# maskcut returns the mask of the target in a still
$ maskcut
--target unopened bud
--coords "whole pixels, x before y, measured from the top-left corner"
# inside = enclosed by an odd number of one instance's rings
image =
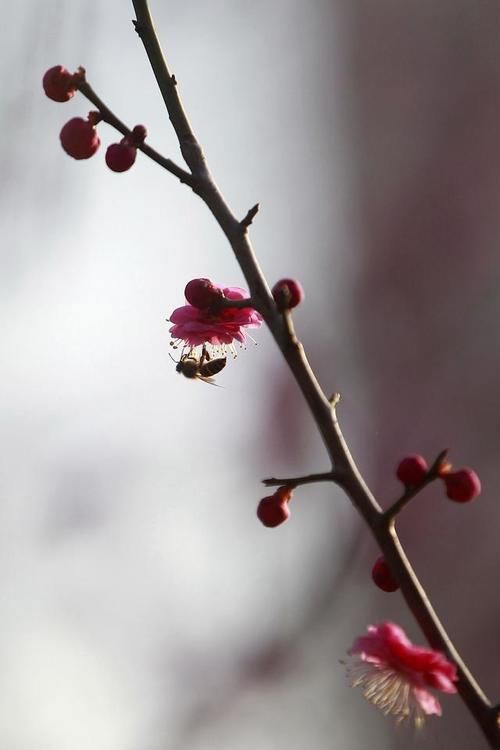
[[[411,455],[402,459],[398,465],[396,471],[397,478],[406,486],[415,486],[421,483],[426,477],[428,470],[427,462],[421,455]]]

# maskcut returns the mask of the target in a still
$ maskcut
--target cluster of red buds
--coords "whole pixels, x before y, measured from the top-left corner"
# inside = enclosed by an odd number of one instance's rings
[[[411,455],[402,459],[396,468],[396,477],[408,488],[417,488],[430,478],[440,478],[444,483],[447,497],[455,502],[464,503],[474,499],[481,493],[481,482],[475,471],[469,468],[454,470],[452,464],[445,460],[439,462],[432,475],[425,459],[419,455]]]
[[[260,500],[257,509],[257,516],[264,526],[271,528],[278,526],[287,521],[290,515],[290,511],[288,505],[293,493],[293,488],[289,486],[282,486],[277,489],[273,495],[265,497]]]
[[[95,126],[103,119],[99,111],[91,111],[86,119],[81,117],[72,118],[64,125],[60,133],[61,145],[66,153],[77,160],[88,159],[96,153],[101,142]],[[81,67],[73,74],[62,66],[56,65],[45,72],[42,83],[45,93],[52,100],[58,102],[65,102],[71,99],[85,79],[85,71]],[[124,136],[119,143],[113,143],[107,149],[105,157],[106,164],[113,172],[124,172],[131,168],[135,161],[138,147],[142,145],[147,135],[146,127],[142,125],[136,125],[131,132]]]
[[[430,468],[425,459],[419,455],[409,455],[401,460],[396,469],[396,477],[405,485],[405,490],[416,491],[425,484],[435,479],[441,479],[444,483],[447,497],[456,502],[465,503],[477,498],[481,491],[481,482],[475,471],[469,468],[454,470],[452,464],[443,457]],[[375,562],[371,570],[372,579],[376,586],[386,592],[393,592],[399,589],[399,585],[396,581],[385,558],[381,555]]]

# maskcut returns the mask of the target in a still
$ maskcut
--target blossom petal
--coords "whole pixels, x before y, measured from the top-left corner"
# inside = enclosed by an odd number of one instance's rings
[[[431,687],[446,693],[456,693],[457,669],[442,653],[429,648],[413,645],[401,628],[393,623],[388,622],[366,628],[368,633],[356,638],[348,653],[357,659],[350,670],[356,676],[353,684],[363,687],[365,697],[385,712],[395,715],[398,721],[411,718],[417,726],[421,726],[425,714],[441,715],[441,707],[439,702],[427,688]]]
[[[441,706],[437,698],[430,692],[422,688],[414,688],[413,693],[417,701],[425,714],[442,716],[442,711]]]
[[[169,331],[174,339],[184,341],[187,346],[192,347],[200,346],[205,343],[217,346],[230,346],[234,341],[244,344],[246,337],[245,329],[259,327],[262,323],[262,317],[253,307],[238,308],[224,307],[216,311],[212,309],[200,309],[188,304],[175,309],[170,316],[171,327]],[[225,287],[214,285],[218,289],[222,290],[225,298],[237,300],[247,298],[248,294],[245,290],[238,287]]]

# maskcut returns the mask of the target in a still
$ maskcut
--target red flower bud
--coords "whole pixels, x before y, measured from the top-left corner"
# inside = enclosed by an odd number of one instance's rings
[[[283,279],[274,284],[272,291],[273,297],[280,311],[293,308],[302,302],[304,298],[304,293],[302,287],[298,281],[291,279]]]
[[[112,171],[119,172],[127,171],[134,164],[136,157],[137,149],[127,143],[126,138],[125,138],[119,143],[111,144],[107,149],[105,157],[106,164]]]
[[[100,140],[93,124],[87,120],[78,117],[70,120],[63,127],[60,133],[60,138],[62,147],[69,155],[78,160],[90,158],[97,150],[100,144]]]
[[[415,486],[421,483],[426,477],[428,470],[427,464],[424,458],[418,455],[411,455],[402,459],[397,468],[396,473],[397,478],[406,486]]]
[[[443,474],[442,478],[445,484],[447,497],[457,502],[467,502],[477,497],[481,491],[481,483],[479,477],[472,469],[465,468],[463,469]]]
[[[257,510],[257,516],[265,527],[273,528],[285,522],[290,517],[290,511],[288,505],[288,501],[291,496],[291,490],[287,487],[288,493],[280,493],[284,488],[280,488],[274,495],[265,497],[260,501]]]
[[[209,279],[203,278],[190,280],[186,286],[184,292],[186,300],[194,307],[201,310],[206,310],[218,300],[222,298],[223,294],[222,290],[217,288]]]
[[[399,584],[396,582],[384,557],[380,556],[374,563],[371,574],[375,585],[383,591],[388,592],[393,592],[399,589]]]
[[[43,88],[47,97],[57,102],[65,102],[70,100],[76,92],[77,88],[75,84],[75,76],[62,66],[58,65],[47,70],[43,77],[42,82]]]
[[[132,145],[138,145],[142,144],[147,136],[147,128],[143,125],[136,125],[133,129],[131,134],[130,141]]]
[[[285,485],[280,487],[275,491],[274,495],[279,502],[289,502],[292,496],[293,492],[293,488],[289,486]]]

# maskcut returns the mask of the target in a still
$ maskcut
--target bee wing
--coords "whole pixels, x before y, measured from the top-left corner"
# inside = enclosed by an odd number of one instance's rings
[[[204,363],[200,366],[200,374],[204,377],[211,377],[219,373],[226,365],[226,358],[224,357]]]
[[[213,377],[207,377],[202,375],[198,375],[196,379],[200,380],[203,382],[216,387],[223,387],[221,386],[215,382]]]

